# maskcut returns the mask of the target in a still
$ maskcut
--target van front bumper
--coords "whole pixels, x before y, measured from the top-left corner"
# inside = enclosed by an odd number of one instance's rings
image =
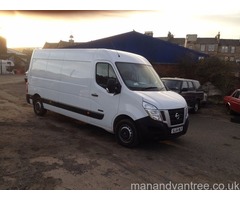
[[[186,133],[188,128],[189,122],[188,117],[185,121],[185,124],[183,125],[176,126],[172,127],[168,127],[165,123],[154,120],[149,117],[146,117],[135,121],[137,122],[136,123],[137,129],[140,134],[140,138],[145,139],[145,138],[158,139],[171,139],[176,138]],[[182,131],[176,133],[172,133],[172,129],[174,128],[178,128],[179,127],[183,127],[182,130]]]

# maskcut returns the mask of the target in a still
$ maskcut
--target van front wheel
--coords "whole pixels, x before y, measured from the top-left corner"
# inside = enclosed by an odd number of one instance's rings
[[[43,106],[42,99],[39,97],[37,97],[33,99],[33,108],[36,115],[40,116],[44,116],[46,114],[47,110],[46,109],[45,110]]]
[[[120,144],[127,147],[134,147],[138,145],[139,143],[139,137],[137,131],[137,130],[133,121],[129,119],[123,119],[119,121],[116,126],[116,138],[119,144]]]

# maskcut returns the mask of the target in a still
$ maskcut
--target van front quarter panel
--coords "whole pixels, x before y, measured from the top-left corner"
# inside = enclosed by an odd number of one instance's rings
[[[130,90],[125,87],[124,86],[121,92],[119,104],[119,108],[118,115],[125,115],[132,119],[134,121],[135,121],[141,118],[148,116],[145,110],[143,109],[142,104],[142,97],[137,94],[133,91]]]
[[[118,116],[124,116],[133,120],[135,124],[139,134],[139,138],[151,138],[162,139],[175,138],[185,134],[188,128],[188,119],[187,108],[185,100],[179,95],[171,92],[169,92],[171,96],[169,100],[174,102],[171,95],[177,95],[182,102],[179,106],[183,108],[179,109],[172,109],[175,108],[171,105],[169,108],[167,98],[165,102],[163,97],[166,97],[166,92],[155,94],[154,96],[159,98],[152,99],[152,101],[150,102],[150,99],[148,99],[149,102],[153,104],[157,101],[161,106],[165,105],[165,107],[159,108],[161,107],[156,108],[160,111],[160,120],[152,119],[142,105],[145,100],[140,92],[131,91],[123,87],[120,99],[119,106],[119,111]],[[176,114],[180,115],[179,120],[173,124],[173,118]],[[169,113],[174,116],[172,118]],[[174,129],[177,132],[173,132]]]

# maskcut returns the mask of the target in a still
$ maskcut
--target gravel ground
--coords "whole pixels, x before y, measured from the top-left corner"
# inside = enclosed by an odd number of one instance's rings
[[[44,117],[35,116],[31,105],[27,104],[25,98],[25,89],[24,76],[5,75],[0,77],[0,189],[131,189],[131,183],[191,183],[207,183],[211,185],[215,183],[221,183],[226,184],[240,181],[240,156],[240,124],[231,122],[222,105],[208,105],[200,110],[196,115],[190,114],[190,126],[187,134],[179,139],[171,141],[150,142],[133,149],[124,148],[116,143],[114,136],[99,128],[50,112]]]

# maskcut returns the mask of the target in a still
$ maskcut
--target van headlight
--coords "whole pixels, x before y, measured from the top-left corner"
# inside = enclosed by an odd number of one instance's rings
[[[143,101],[143,107],[148,114],[153,120],[162,121],[161,114],[159,110],[153,105]]]

